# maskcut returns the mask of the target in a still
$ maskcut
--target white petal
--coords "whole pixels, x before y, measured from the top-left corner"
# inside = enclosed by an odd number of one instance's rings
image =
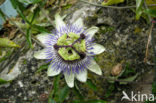
[[[49,76],[55,76],[59,74],[60,74],[61,71],[59,70],[61,69],[55,70],[52,68],[52,64],[51,64],[48,69],[47,74]]]
[[[47,33],[42,33],[44,34],[39,34],[35,37],[42,43],[45,44],[46,42],[49,38],[49,34]]]
[[[87,36],[89,40],[93,38],[94,34],[99,30],[99,28],[94,26],[95,27],[92,27],[86,30],[86,34],[87,32],[86,36]]]
[[[78,73],[80,74],[76,74],[76,78],[80,81],[82,82],[86,82],[87,78],[87,70],[85,69],[84,71],[80,72]]]
[[[105,51],[106,50],[102,45],[95,43],[90,47],[88,47],[93,49],[87,50],[88,54],[87,55],[94,55],[99,54]],[[89,54],[90,52],[91,54]],[[92,53],[93,53],[94,54],[92,54]]]
[[[88,68],[89,70],[99,75],[102,75],[102,72],[98,64],[92,59],[91,58],[91,62]]]
[[[43,49],[39,51],[37,51],[34,53],[34,57],[37,59],[49,59],[47,53],[46,54],[47,50],[48,49]]]
[[[61,16],[57,13],[55,16],[55,21],[56,29],[60,31],[60,28],[65,27],[66,27],[66,25],[63,20]]]
[[[83,27],[84,26],[82,18],[78,18],[73,24],[74,26]]]
[[[64,74],[67,85],[71,88],[74,87],[74,74],[72,73],[68,74],[66,71]]]

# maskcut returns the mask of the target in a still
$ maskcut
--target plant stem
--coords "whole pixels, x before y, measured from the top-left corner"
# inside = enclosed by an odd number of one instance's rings
[[[82,2],[92,5],[105,8],[119,9],[123,9],[136,8],[136,6],[126,6],[122,7],[112,6],[105,6],[98,4],[93,3],[83,0],[79,0]],[[152,6],[156,6],[156,4],[149,4],[151,5],[146,5],[150,7]]]

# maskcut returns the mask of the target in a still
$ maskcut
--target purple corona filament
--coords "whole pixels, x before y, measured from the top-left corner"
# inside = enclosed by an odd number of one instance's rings
[[[55,70],[56,71],[61,70],[61,72],[67,72],[69,75],[71,72],[75,74],[79,74],[79,73],[84,71],[90,64],[91,57],[92,58],[94,57],[88,56],[87,56],[85,52],[83,53],[81,53],[74,48],[73,45],[77,42],[83,39],[85,39],[86,49],[86,50],[88,49],[89,50],[94,48],[92,47],[90,47],[92,43],[90,44],[91,41],[86,39],[87,37],[85,33],[85,31],[82,31],[82,27],[79,27],[75,25],[70,25],[72,26],[67,25],[66,27],[60,27],[60,30],[53,31],[53,33],[54,35],[49,34],[49,35],[46,42],[44,44],[48,46],[50,48],[47,48],[46,55],[47,55],[47,59],[50,59],[47,61],[51,63],[49,64],[52,64],[51,69]],[[74,51],[78,53],[80,57],[80,59],[71,61],[67,61],[62,58],[58,53],[58,49],[62,47],[71,47]],[[59,37],[60,37],[66,33],[68,36],[68,32],[69,33],[72,32],[76,34],[80,34],[80,37],[70,45],[65,46],[61,46],[57,45],[57,41]],[[89,54],[93,54],[92,52]]]

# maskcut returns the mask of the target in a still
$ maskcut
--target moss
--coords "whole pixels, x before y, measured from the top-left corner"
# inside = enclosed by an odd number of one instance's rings
[[[92,16],[87,17],[86,16],[85,21],[89,22],[86,24],[90,25],[94,25],[95,22],[97,22],[98,16],[99,15],[95,14]]]
[[[106,34],[104,33],[108,32],[114,31],[115,28],[114,27],[106,26],[101,26],[101,27],[99,32],[103,34]]]
[[[95,56],[95,59],[96,61],[105,72],[105,74],[107,77],[110,73],[111,69],[114,65],[116,58],[114,54],[106,53],[106,52],[99,55]]]
[[[31,98],[27,99],[31,102],[33,99],[34,98]]]
[[[103,9],[99,9],[97,12],[97,14],[102,14],[103,13]]]
[[[25,64],[27,64],[27,60],[25,58],[23,61],[23,64],[27,65]]]

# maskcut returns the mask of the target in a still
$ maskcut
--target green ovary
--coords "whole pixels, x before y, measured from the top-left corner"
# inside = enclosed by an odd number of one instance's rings
[[[63,47],[59,48],[58,52],[61,57],[65,60],[70,61],[80,59],[80,57],[78,53],[76,51],[80,52],[81,53],[86,51],[86,49],[85,40],[83,39],[79,41],[74,44],[73,47],[76,49],[74,50],[73,48],[69,47]],[[78,34],[73,33],[69,33],[68,35],[66,34],[62,35],[58,40],[57,45],[62,46],[67,46],[72,45],[72,43],[78,39],[79,39],[80,36],[76,35]]]

